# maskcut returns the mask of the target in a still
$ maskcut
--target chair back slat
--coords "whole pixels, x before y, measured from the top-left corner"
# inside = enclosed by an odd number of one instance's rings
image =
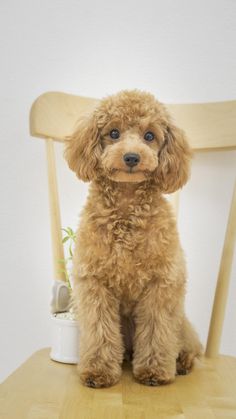
[[[236,148],[236,101],[224,101],[226,102],[183,104],[172,104],[166,105],[177,124],[186,131],[191,147],[195,150],[208,150],[231,149]],[[48,92],[38,97],[32,106],[30,114],[30,132],[32,136],[43,138],[52,138],[56,141],[64,141],[65,137],[71,134],[75,128],[78,116],[93,109],[99,103],[98,99],[77,96],[59,92]]]
[[[47,92],[37,98],[31,107],[30,116],[30,132],[32,136],[42,138],[51,138],[55,141],[63,142],[67,136],[71,134],[74,130],[79,116],[84,113],[92,109],[99,101],[95,99],[78,96],[57,92]]]

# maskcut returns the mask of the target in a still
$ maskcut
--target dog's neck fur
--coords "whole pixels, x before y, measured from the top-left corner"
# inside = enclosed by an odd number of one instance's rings
[[[161,194],[157,187],[153,182],[149,180],[142,182],[138,183],[128,182],[116,182],[111,180],[106,177],[101,177],[92,182],[91,187],[91,193],[95,192],[97,196],[100,196],[103,202],[103,205],[107,208],[116,208],[122,210],[126,212],[132,211],[134,207],[140,206],[141,207],[147,205],[151,207],[153,202],[155,201],[155,205],[160,198]]]

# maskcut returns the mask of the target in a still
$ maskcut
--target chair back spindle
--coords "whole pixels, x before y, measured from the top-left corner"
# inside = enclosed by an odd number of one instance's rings
[[[53,140],[52,138],[45,139],[46,145],[47,166],[48,172],[48,183],[49,199],[50,213],[51,235],[53,262],[54,279],[65,280],[65,275],[62,269],[64,265],[60,261],[64,260],[64,251],[62,241],[61,219],[60,212],[59,199],[57,181],[55,156]]]
[[[230,275],[232,266],[235,242],[236,234],[236,182],[235,182],[229,215],[225,236],[219,271],[214,300],[210,324],[206,349],[206,356],[210,357],[214,357],[218,355],[223,327],[230,280]]]

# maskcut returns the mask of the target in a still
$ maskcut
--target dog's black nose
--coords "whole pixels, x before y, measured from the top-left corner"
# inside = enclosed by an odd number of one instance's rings
[[[127,166],[131,167],[135,166],[140,162],[140,158],[139,154],[133,153],[126,153],[123,157],[123,159]]]

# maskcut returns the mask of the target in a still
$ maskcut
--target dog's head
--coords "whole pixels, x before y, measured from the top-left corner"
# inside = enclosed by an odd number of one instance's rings
[[[142,182],[151,178],[164,193],[174,192],[185,184],[189,175],[189,164],[191,156],[191,151],[186,140],[184,132],[174,125],[165,107],[150,94],[135,90],[133,91],[123,91],[102,100],[97,108],[89,115],[81,119],[75,132],[66,142],[65,157],[71,169],[76,172],[77,176],[84,181],[89,181],[102,176],[106,176],[116,182]]]

